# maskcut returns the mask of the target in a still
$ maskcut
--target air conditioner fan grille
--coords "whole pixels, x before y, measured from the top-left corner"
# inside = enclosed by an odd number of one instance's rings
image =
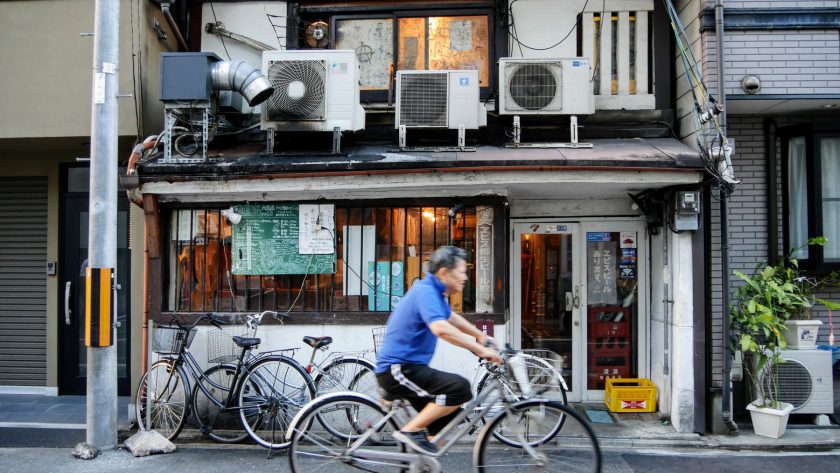
[[[424,73],[420,74],[401,74],[400,99],[400,125],[411,126],[447,127],[447,111],[448,77],[447,73]]]
[[[779,400],[793,405],[795,409],[803,405],[809,401],[812,395],[813,389],[813,384],[811,374],[807,368],[802,364],[795,360],[787,360],[783,363],[779,364],[778,368]],[[765,375],[762,380],[765,390],[770,390],[770,381],[769,377]]]
[[[519,64],[513,63],[506,66],[506,72],[509,79],[507,84],[508,88],[508,97],[514,106],[525,110],[539,110],[547,108],[556,98],[558,91],[558,78],[552,68],[545,64]]]
[[[266,103],[268,119],[272,121],[303,120],[324,120],[326,115],[326,65],[324,60],[292,60],[269,62],[267,74],[276,91]]]

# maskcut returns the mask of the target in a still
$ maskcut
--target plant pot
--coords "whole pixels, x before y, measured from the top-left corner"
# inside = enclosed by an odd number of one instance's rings
[[[780,403],[782,409],[776,409],[761,407],[751,402],[746,408],[750,411],[754,432],[757,435],[772,438],[780,438],[785,432],[790,412],[793,410],[793,405],[788,403]]]
[[[819,320],[787,320],[785,323],[787,330],[785,337],[787,342],[787,349],[815,349],[815,345],[819,328],[823,323]]]

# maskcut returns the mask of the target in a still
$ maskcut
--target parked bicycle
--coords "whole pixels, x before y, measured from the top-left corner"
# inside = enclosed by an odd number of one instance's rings
[[[136,415],[142,430],[156,430],[170,440],[175,439],[182,429],[190,412],[195,412],[201,431],[217,441],[234,442],[245,438],[235,429],[215,429],[227,414],[238,414],[245,433],[262,446],[273,449],[286,447],[285,432],[295,413],[315,396],[314,384],[306,371],[294,359],[282,354],[283,350],[262,353],[256,357],[249,357],[250,351],[261,343],[260,338],[234,336],[233,341],[242,350],[236,364],[220,364],[202,372],[199,364],[189,351],[198,323],[205,319],[220,330],[224,322],[210,313],[197,318],[193,324],[186,326],[173,317],[173,326],[156,328],[153,349],[164,357],[152,365],[140,381],[136,399]],[[199,400],[214,408],[194,409]],[[266,311],[259,315],[258,322],[266,313],[280,318],[281,313]]]
[[[462,412],[430,440],[441,447],[436,455],[407,452],[405,446],[393,440],[392,433],[401,427],[403,413],[408,416],[407,405],[403,400],[387,398],[383,400],[384,407],[370,396],[340,392],[318,397],[298,412],[289,428],[291,468],[293,472],[311,472],[324,468],[330,471],[358,470],[379,472],[408,470],[435,473],[441,470],[439,458],[452,448],[460,438],[480,423],[488,412],[476,409],[482,405],[494,405],[497,397],[503,407],[495,417],[488,419],[476,438],[473,454],[474,468],[481,472],[493,471],[506,472],[535,469],[551,472],[557,471],[598,473],[601,467],[600,447],[592,429],[584,418],[565,405],[558,402],[537,398],[515,401],[503,395],[504,388],[498,378],[493,378],[474,400],[467,404]],[[343,431],[340,437],[322,428],[313,420],[322,414],[337,411],[353,413],[352,422],[332,426]],[[522,370],[511,370],[518,363],[525,363],[510,349],[502,351],[508,376],[516,380],[521,390],[529,383]],[[513,439],[518,448],[505,448],[497,443],[493,431],[499,431],[506,438]],[[359,425],[365,425],[363,433],[356,432]]]

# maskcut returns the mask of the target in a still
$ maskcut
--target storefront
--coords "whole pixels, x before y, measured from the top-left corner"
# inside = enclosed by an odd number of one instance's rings
[[[661,316],[682,303],[684,320],[692,320],[691,239],[651,225],[644,210],[630,197],[646,190],[696,186],[703,174],[692,152],[673,140],[605,140],[589,150],[484,150],[447,156],[400,155],[359,162],[278,162],[249,173],[246,159],[237,158],[221,178],[219,163],[191,169],[189,178],[174,165],[149,162],[140,169],[140,188],[146,204],[154,200],[159,211],[147,208],[147,235],[160,234],[160,258],[151,293],[150,319],[166,323],[173,314],[189,318],[203,312],[237,315],[271,309],[290,314],[283,324],[263,328],[264,349],[302,347],[303,335],[332,335],[335,350],[372,349],[371,329],[384,323],[391,309],[422,274],[423,261],[439,245],[452,244],[468,250],[470,282],[462,295],[449,301],[455,309],[516,348],[551,350],[561,362],[571,401],[601,401],[607,377],[648,377],[662,383],[661,400],[670,400],[671,373],[663,373],[661,345],[680,335],[664,336],[676,323]],[[472,378],[477,365],[474,356],[442,343],[432,363]],[[681,252],[687,268],[662,271]],[[662,286],[670,286],[677,301],[663,303]],[[289,236],[295,252],[274,243]],[[305,242],[299,235],[307,231],[322,232]],[[302,251],[303,246],[326,247],[320,251]],[[152,215],[158,215],[159,234],[155,230]],[[673,279],[686,270],[688,277]]]

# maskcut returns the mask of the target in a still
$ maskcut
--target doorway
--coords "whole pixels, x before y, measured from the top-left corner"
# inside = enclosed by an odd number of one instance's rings
[[[68,165],[61,168],[61,242],[59,268],[60,279],[59,320],[59,395],[84,395],[86,391],[87,354],[84,340],[85,288],[85,272],[87,267],[88,247],[89,166]],[[117,226],[117,265],[116,272],[118,288],[116,292],[116,313],[115,320],[118,324],[116,342],[117,350],[118,396],[130,395],[129,365],[130,351],[128,332],[130,325],[130,307],[129,302],[130,286],[130,258],[128,246],[128,202],[123,193],[117,196],[118,205]]]
[[[606,378],[634,378],[644,374],[646,320],[640,316],[640,308],[645,307],[646,277],[644,224],[637,222],[541,222],[530,221],[513,223],[512,256],[512,342],[516,348],[554,352],[550,355],[562,364],[562,373],[568,387],[568,399],[572,401],[602,401]]]

